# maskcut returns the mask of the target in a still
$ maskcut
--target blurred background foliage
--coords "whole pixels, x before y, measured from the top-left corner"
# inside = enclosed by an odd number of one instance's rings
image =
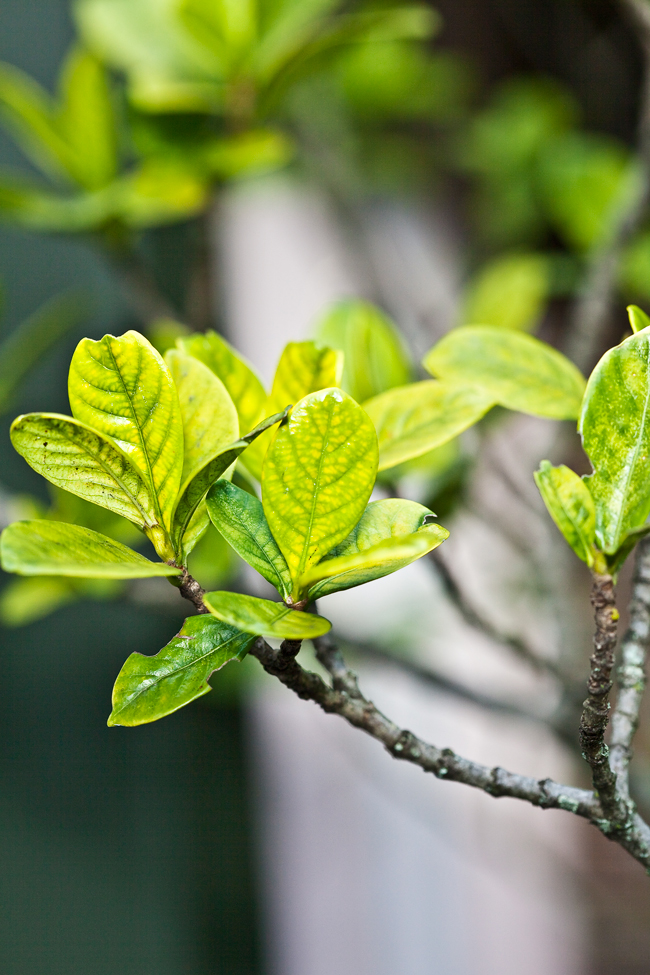
[[[1,521],[33,515],[84,524],[133,545],[132,526],[60,491],[51,495],[10,449],[7,432],[11,412],[39,409],[67,411],[64,370],[78,337],[141,327],[162,350],[192,328],[224,328],[223,311],[212,303],[209,238],[221,191],[233,182],[280,170],[320,186],[360,250],[364,249],[363,210],[388,199],[445,213],[463,247],[464,283],[457,324],[488,324],[534,332],[564,348],[575,307],[600,260],[615,248],[614,307],[591,357],[625,334],[624,304],[650,304],[650,217],[630,220],[648,186],[637,132],[644,59],[633,30],[615,0],[443,0],[436,4],[270,0],[231,3],[200,0],[7,0],[0,10],[0,221],[0,268],[7,298],[0,327]],[[10,578],[0,593],[4,687],[0,854],[8,881],[0,898],[2,970],[9,975],[41,972],[208,973],[261,972],[238,680],[165,722],[128,734],[104,732],[111,676],[129,651],[156,652],[184,608],[160,600],[155,587]],[[382,310],[379,288],[373,304],[347,302],[324,312],[314,337],[346,352],[343,386],[360,400],[421,376],[405,337]],[[383,474],[384,481],[447,516],[459,505],[472,471],[473,444],[457,441]],[[193,553],[191,568],[208,588],[241,584],[241,565],[213,528]]]

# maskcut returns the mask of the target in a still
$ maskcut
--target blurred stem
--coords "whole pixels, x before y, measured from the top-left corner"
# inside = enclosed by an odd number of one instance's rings
[[[584,372],[589,373],[601,353],[610,319],[622,251],[639,227],[645,216],[650,202],[650,5],[644,0],[618,0],[633,25],[644,56],[645,65],[638,124],[637,151],[639,166],[639,183],[621,206],[608,240],[593,252],[574,308],[565,350],[567,355]]]
[[[621,659],[617,674],[617,702],[612,718],[612,729],[610,751],[612,769],[617,778],[617,789],[625,798],[629,798],[629,765],[632,755],[632,743],[639,721],[639,714],[646,683],[645,665],[650,639],[650,538],[646,537],[637,546],[635,569],[630,606],[630,620],[628,629],[621,643]]]

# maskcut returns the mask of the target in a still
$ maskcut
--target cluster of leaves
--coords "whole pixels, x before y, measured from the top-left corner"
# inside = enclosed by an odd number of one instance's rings
[[[50,518],[16,522],[4,530],[0,544],[3,569],[25,575],[79,579],[124,580],[161,576],[182,587],[187,585],[187,558],[211,522],[233,550],[278,590],[280,603],[233,592],[207,592],[202,600],[210,615],[188,619],[180,634],[153,659],[134,653],[125,664],[116,682],[110,723],[132,725],[158,719],[208,691],[207,677],[230,659],[241,659],[258,635],[299,640],[325,634],[331,624],[307,609],[316,599],[388,575],[437,547],[449,535],[426,506],[403,499],[370,500],[378,471],[418,457],[456,437],[495,405],[554,418],[577,418],[585,381],[566,358],[535,338],[509,329],[468,327],[452,331],[427,354],[423,364],[437,379],[408,383],[409,365],[391,323],[372,306],[356,301],[336,307],[319,326],[333,344],[291,343],[284,350],[269,394],[249,364],[215,332],[184,336],[163,357],[137,332],[80,342],[73,356],[68,381],[72,416],[38,413],[19,417],[11,427],[12,444],[28,463],[54,485],[131,522],[149,539],[161,561],[156,562],[95,529]],[[231,480],[236,461],[238,484]]]
[[[538,323],[549,298],[574,294],[586,261],[595,253],[608,245],[643,189],[639,161],[627,147],[612,137],[579,129],[579,107],[569,91],[551,79],[512,78],[495,88],[487,105],[470,119],[457,138],[455,165],[470,178],[470,213],[481,248],[498,253],[478,270],[469,287],[462,320],[530,329]],[[620,260],[619,287],[624,300],[647,299],[650,276],[650,233],[643,227],[626,247]]]
[[[54,98],[31,78],[9,64],[0,65],[0,117],[27,157],[49,180],[48,186],[4,173],[0,185],[0,210],[6,219],[36,230],[78,232],[104,230],[114,245],[126,232],[186,219],[206,209],[213,183],[283,166],[293,153],[291,139],[278,126],[278,111],[289,88],[311,73],[325,70],[356,45],[371,53],[392,44],[412,46],[430,35],[437,20],[425,6],[364,7],[343,13],[330,3],[305,2],[216,4],[193,0],[173,5],[164,0],[81,0],[74,7],[82,44],[74,47],[63,65],[57,94]],[[108,71],[116,70],[126,77],[126,102]]]

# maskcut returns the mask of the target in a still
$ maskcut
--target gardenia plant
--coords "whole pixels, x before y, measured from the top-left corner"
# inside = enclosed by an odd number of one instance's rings
[[[614,726],[614,761],[605,742],[615,650],[614,582],[622,564],[638,540],[649,531],[650,493],[648,486],[650,375],[650,320],[637,308],[629,309],[633,334],[603,357],[587,382],[567,358],[532,336],[505,328],[466,325],[447,334],[426,354],[423,364],[434,378],[385,388],[397,346],[385,320],[369,312],[346,319],[344,311],[322,331],[336,344],[352,351],[357,328],[369,348],[367,377],[346,366],[342,349],[306,342],[290,343],[282,354],[270,394],[240,355],[214,332],[184,337],[163,357],[137,332],[79,343],[70,365],[69,394],[72,416],[39,413],[18,417],[10,431],[15,450],[52,483],[130,520],[152,541],[157,562],[89,528],[45,519],[17,522],[4,530],[0,544],[3,568],[21,574],[113,579],[166,576],[198,610],[156,656],[130,655],[114,686],[110,725],[138,725],[161,718],[208,692],[210,674],[252,652],[267,671],[298,694],[343,717],[382,742],[394,757],[405,759],[442,778],[465,782],[496,796],[507,795],[581,814],[650,868],[650,829],[638,815],[627,788],[627,768],[643,687],[634,640],[623,641],[622,680]],[[370,500],[378,472],[429,453],[476,423],[494,406],[577,423],[594,472],[586,478],[544,461],[535,477],[547,507],[569,545],[592,571],[596,629],[592,667],[580,727],[581,747],[593,773],[593,792],[485,767],[429,744],[391,722],[360,692],[356,678],[328,636],[332,624],[314,609],[317,598],[380,578],[431,552],[449,536],[427,507],[405,499]],[[205,592],[187,570],[188,556],[211,521],[235,551],[278,590],[278,602],[235,592]],[[333,684],[303,669],[296,659],[302,640],[311,640]],[[342,381],[362,399],[362,405],[339,385]],[[283,640],[277,651],[263,638]]]

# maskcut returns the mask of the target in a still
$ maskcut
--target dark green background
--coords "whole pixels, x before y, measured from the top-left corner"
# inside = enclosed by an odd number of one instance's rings
[[[241,715],[239,707],[200,702],[157,724],[138,729],[106,728],[112,684],[123,661],[133,650],[153,654],[177,631],[181,619],[120,603],[84,603],[61,610],[44,621],[18,630],[0,630],[0,973],[6,975],[252,975],[259,971]],[[52,295],[70,286],[87,288],[94,297],[94,315],[57,347],[55,354],[31,375],[11,413],[41,409],[69,411],[64,387],[70,354],[80,336],[120,332],[134,324],[103,261],[82,243],[0,229],[0,275],[7,289],[3,334]],[[0,6],[0,58],[20,66],[51,87],[72,32],[66,0],[4,0]],[[43,483],[9,447],[9,416],[0,417],[0,482],[13,490],[45,495]],[[182,288],[183,228],[160,232],[152,243],[164,279]],[[7,139],[0,138],[0,165],[26,166]]]

